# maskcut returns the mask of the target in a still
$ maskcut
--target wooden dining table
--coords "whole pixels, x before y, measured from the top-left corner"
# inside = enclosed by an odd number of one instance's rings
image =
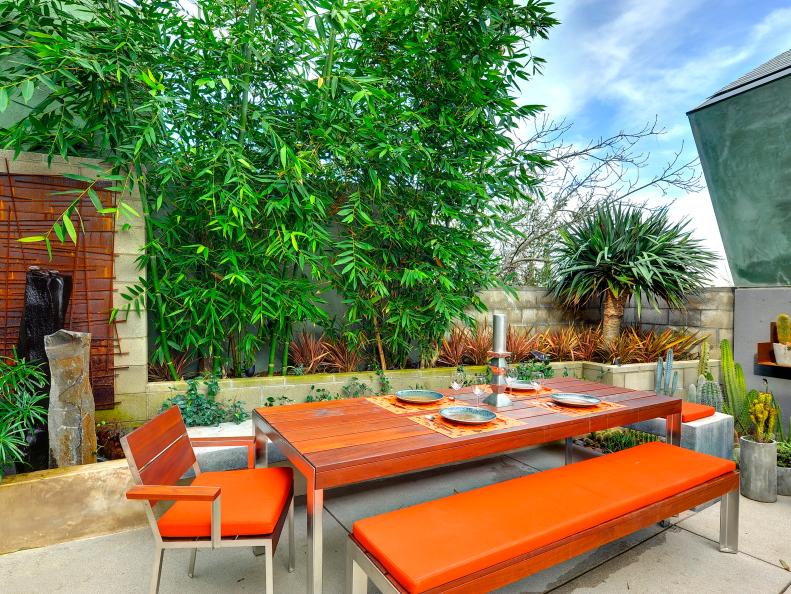
[[[511,405],[496,409],[497,413],[519,421],[519,425],[487,432],[451,438],[410,419],[415,414],[397,414],[363,398],[328,401],[255,409],[253,416],[258,456],[265,459],[268,438],[305,478],[307,484],[308,592],[314,594],[322,592],[322,521],[325,490],[516,450],[543,443],[565,439],[568,453],[572,437],[659,417],[667,418],[667,441],[679,445],[681,425],[681,399],[658,395],[652,391],[638,391],[580,379],[559,377],[545,380],[543,385],[560,391],[589,394],[621,406],[584,416],[579,416],[536,406],[530,397],[515,399]],[[457,404],[475,403],[471,387],[457,391],[443,391],[455,398]]]

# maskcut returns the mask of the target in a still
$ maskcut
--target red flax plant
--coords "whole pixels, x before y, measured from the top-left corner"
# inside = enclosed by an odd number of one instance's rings
[[[315,373],[327,357],[328,355],[327,343],[324,339],[324,334],[317,337],[302,329],[302,332],[296,335],[290,344],[288,352],[289,356],[289,361],[292,366],[301,368],[304,374]]]
[[[322,362],[322,367],[330,372],[340,373],[357,371],[363,362],[363,358],[359,349],[356,348],[347,341],[339,337],[325,341],[326,356]]]
[[[509,325],[506,340],[506,349],[511,353],[510,357],[510,361],[514,363],[518,363],[526,361],[530,358],[532,351],[537,349],[537,337],[531,333],[529,329],[525,328],[516,328]]]
[[[488,363],[490,357],[488,353],[492,348],[493,332],[487,321],[478,324],[477,326],[468,336],[466,352],[467,358],[472,365],[484,365]]]
[[[455,325],[450,330],[448,336],[443,338],[440,347],[437,362],[443,366],[458,367],[464,364],[466,359],[468,343],[470,338],[470,333],[464,326]]]

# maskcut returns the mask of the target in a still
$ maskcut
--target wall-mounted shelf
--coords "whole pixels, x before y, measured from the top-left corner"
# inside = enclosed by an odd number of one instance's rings
[[[757,343],[757,353],[755,357],[753,374],[760,376],[769,377],[791,380],[791,367],[778,365],[774,359],[772,343]]]

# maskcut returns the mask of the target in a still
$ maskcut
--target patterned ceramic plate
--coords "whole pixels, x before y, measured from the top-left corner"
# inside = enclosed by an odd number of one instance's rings
[[[429,404],[437,402],[443,399],[443,395],[435,391],[427,390],[410,389],[397,391],[395,395],[397,400],[413,404]]]
[[[483,424],[493,421],[496,417],[495,413],[486,409],[467,406],[452,406],[441,409],[438,413],[445,419],[455,423],[476,425]]]
[[[600,399],[589,395],[576,393],[558,393],[550,395],[550,398],[556,403],[560,405],[576,407],[592,407],[601,403]]]
[[[509,387],[516,391],[535,391],[541,389],[541,385],[537,382],[523,381],[516,381]]]

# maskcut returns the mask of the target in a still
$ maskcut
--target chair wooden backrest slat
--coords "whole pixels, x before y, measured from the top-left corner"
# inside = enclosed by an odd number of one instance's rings
[[[196,461],[194,453],[179,408],[174,406],[154,418],[122,439],[126,444],[127,455],[132,457],[129,461],[138,470],[142,483],[151,485],[155,484],[166,485],[174,484]]]
[[[187,435],[185,434],[143,468],[139,469],[142,483],[148,485],[174,485],[195,462],[195,455]]]

